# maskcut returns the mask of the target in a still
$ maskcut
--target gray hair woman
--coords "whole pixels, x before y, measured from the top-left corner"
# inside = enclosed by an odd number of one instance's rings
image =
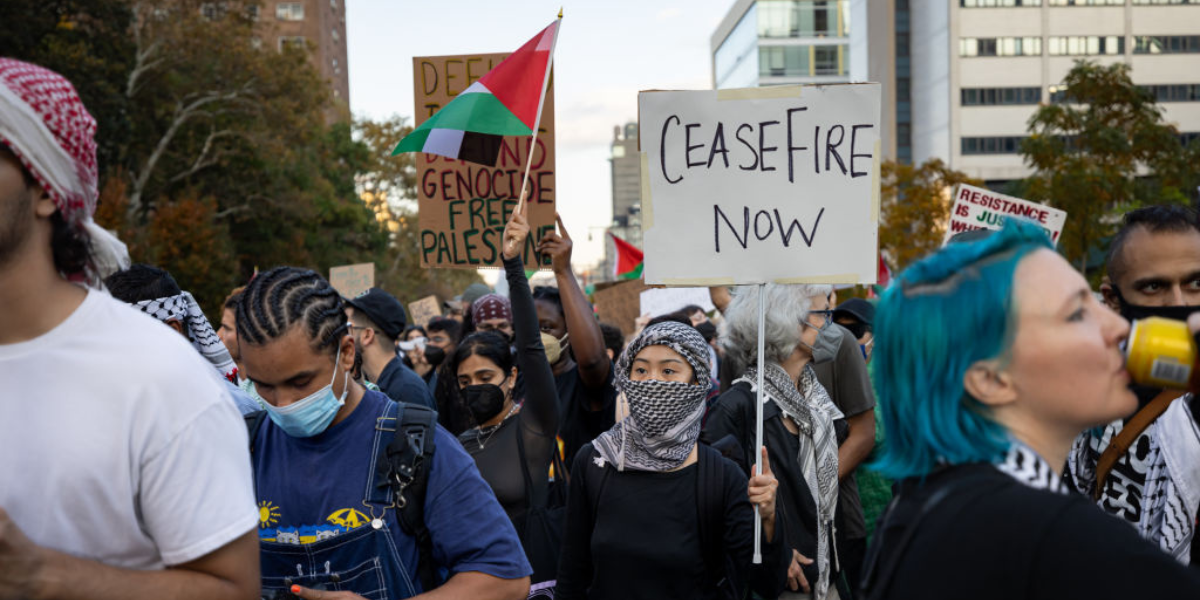
[[[763,392],[765,399],[763,437],[771,464],[775,466],[779,481],[778,504],[789,549],[788,592],[782,597],[840,598],[834,583],[838,568],[833,557],[833,523],[838,491],[837,443],[833,422],[843,416],[818,381],[811,364],[834,359],[840,333],[833,329],[829,309],[830,286],[823,285],[769,285],[764,286],[765,318]],[[751,288],[739,293],[726,312],[723,345],[730,358],[751,367],[717,401],[706,424],[706,437],[712,441],[732,436],[748,458],[756,440],[756,421],[759,288]]]
[[[693,327],[675,322],[665,322],[647,327],[627,348],[615,367],[616,385],[628,398],[630,415],[578,452],[574,462],[556,594],[560,600],[689,598],[708,599],[743,596],[746,582],[762,597],[774,598],[783,590],[789,555],[776,525],[774,502],[776,483],[765,459],[762,474],[750,478],[713,448],[697,445],[709,384],[708,345]],[[763,515],[763,564],[751,565],[754,535],[753,503]]]

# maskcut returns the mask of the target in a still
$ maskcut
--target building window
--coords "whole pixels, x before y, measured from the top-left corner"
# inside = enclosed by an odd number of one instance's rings
[[[1200,0],[1134,0],[1131,2],[1135,5],[1180,5],[1185,4],[1200,5]]]
[[[1047,4],[1051,6],[1124,6],[1126,0],[1048,0]]]
[[[1041,87],[1005,87],[1001,88],[961,88],[961,106],[1031,105],[1038,104],[1041,99]]]
[[[1149,85],[1137,86],[1142,90],[1154,98],[1156,102],[1200,102],[1200,84],[1163,84],[1159,85]]]
[[[1084,55],[1120,55],[1124,53],[1124,44],[1125,38],[1121,36],[1068,36],[1064,37],[1050,37],[1047,41],[1047,51],[1049,55],[1079,56]]]
[[[1004,37],[1002,38],[960,38],[960,56],[965,57],[1025,56],[1041,56],[1041,37]]]
[[[964,8],[999,7],[1041,6],[1041,0],[960,0],[960,6]]]
[[[961,137],[961,154],[966,155],[1001,154],[1019,154],[1020,143],[1024,138],[1020,136],[990,136],[988,137]]]
[[[336,0],[330,0],[330,6],[332,10],[336,12],[338,9],[338,1]]]
[[[278,47],[281,52],[286,48],[291,47],[303,50],[307,48],[306,39],[304,36],[280,36],[278,39]]]
[[[226,7],[223,2],[205,2],[200,5],[200,14],[205,20],[212,21],[225,17]]]
[[[334,42],[337,43],[340,39],[337,29],[332,29],[331,32],[331,37]]]
[[[761,0],[757,3],[758,17],[758,32],[760,37],[771,38],[823,37],[845,37],[849,35],[849,0]]]
[[[250,40],[251,46],[254,50],[260,50],[262,47],[262,39],[257,36],[252,36]]]
[[[300,2],[281,2],[276,5],[276,16],[277,20],[286,21],[299,21],[304,20],[304,5]]]
[[[253,22],[257,22],[259,20],[261,11],[261,6],[255,4],[246,7],[246,13],[247,19]]]
[[[1134,54],[1161,54],[1184,53],[1195,53],[1200,52],[1200,36],[1135,36],[1134,41]]]
[[[815,46],[759,46],[759,77],[805,77],[848,74],[848,49],[846,45],[819,45]]]

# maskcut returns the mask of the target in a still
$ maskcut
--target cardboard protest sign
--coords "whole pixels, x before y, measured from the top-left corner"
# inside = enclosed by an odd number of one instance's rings
[[[345,298],[354,298],[365,292],[374,286],[375,263],[362,263],[351,265],[331,267],[329,281],[333,288]]]
[[[427,267],[462,268],[500,267],[502,233],[507,220],[518,203],[524,171],[530,151],[534,152],[528,185],[532,190],[529,215],[530,231],[523,258],[526,266],[550,266],[549,257],[536,256],[534,248],[545,232],[553,230],[555,223],[555,127],[553,93],[553,76],[547,90],[536,145],[529,136],[504,136],[496,166],[492,167],[423,153],[416,155],[417,170],[421,266]],[[470,85],[507,57],[507,53],[419,57],[413,58],[416,125],[420,125]]]
[[[653,288],[644,290],[640,294],[640,313],[655,317],[675,312],[689,305],[698,305],[707,313],[715,309],[708,288],[700,287],[689,287],[687,288]]]
[[[441,316],[441,305],[436,295],[431,295],[410,303],[408,306],[410,324],[424,327],[432,320]]]
[[[1056,246],[1065,224],[1067,212],[1037,203],[994,192],[966,184],[959,184],[954,191],[954,203],[943,243],[944,246],[953,235],[961,232],[982,229],[998,230],[1002,228],[1006,218],[1010,216],[1022,217],[1033,221],[1041,225],[1054,245]]]
[[[875,283],[878,235],[880,136],[880,85],[874,84],[818,86],[784,86],[735,90],[695,91],[644,91],[639,94],[639,126],[642,155],[642,201],[646,283],[672,286],[765,283]]]
[[[640,293],[647,288],[641,280],[628,280],[612,283],[598,283],[593,298],[600,321],[615,325],[620,328],[623,334],[627,336],[633,333],[636,319],[640,316]]]

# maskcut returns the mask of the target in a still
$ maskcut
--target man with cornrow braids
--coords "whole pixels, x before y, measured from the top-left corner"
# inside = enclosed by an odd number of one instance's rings
[[[283,266],[258,275],[245,289],[235,317],[246,391],[268,411],[252,430],[252,463],[260,513],[259,531],[263,596],[332,600],[359,598],[465,598],[518,600],[527,597],[531,570],[512,525],[470,457],[450,434],[436,425],[429,431],[436,451],[418,468],[427,470],[423,520],[431,540],[431,565],[421,563],[422,548],[401,523],[403,503],[397,501],[387,477],[389,441],[399,437],[405,411],[426,409],[394,402],[381,392],[367,390],[350,376],[355,363],[355,343],[341,297],[322,277],[312,271]],[[428,585],[423,574],[432,566],[437,575]]]

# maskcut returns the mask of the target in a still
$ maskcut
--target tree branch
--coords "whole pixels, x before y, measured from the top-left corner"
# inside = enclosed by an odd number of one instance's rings
[[[215,141],[223,137],[230,137],[237,134],[232,130],[227,129],[218,131],[211,131],[207,137],[201,151],[189,169],[176,175],[169,180],[170,184],[187,178],[205,168],[215,165],[224,153],[218,151],[209,156]]]

